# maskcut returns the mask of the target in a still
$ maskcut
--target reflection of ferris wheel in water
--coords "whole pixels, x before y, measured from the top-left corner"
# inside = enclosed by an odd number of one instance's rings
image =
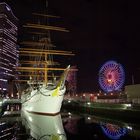
[[[103,90],[106,92],[119,91],[122,87],[123,86],[125,77],[124,70],[121,64],[120,64],[115,61],[109,61],[105,63],[101,68],[99,72],[99,82],[100,86],[102,89]]]
[[[124,127],[120,127],[120,126],[108,123],[100,123],[101,128],[106,136],[113,140],[118,140],[119,139],[127,133],[127,129]]]

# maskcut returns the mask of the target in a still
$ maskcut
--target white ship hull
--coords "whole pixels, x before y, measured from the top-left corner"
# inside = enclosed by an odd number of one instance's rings
[[[61,89],[57,88],[52,90],[45,89],[45,87],[41,87],[43,88],[40,88],[40,90],[32,90],[31,92],[24,95],[23,95],[21,99],[22,99],[22,110],[26,111],[33,114],[44,115],[48,115],[53,116],[59,114],[61,107],[64,95],[66,89],[65,88]]]

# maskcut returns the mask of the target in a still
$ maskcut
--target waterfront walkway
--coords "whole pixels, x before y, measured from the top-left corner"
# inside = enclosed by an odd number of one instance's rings
[[[139,107],[138,105],[136,109],[134,104],[120,103],[101,103],[97,102],[81,101],[65,100],[64,100],[63,104],[63,108],[70,111],[75,112],[84,113],[92,115],[97,115],[110,118],[115,119],[131,122],[135,122],[140,121],[140,117],[139,119],[140,113],[140,105]]]

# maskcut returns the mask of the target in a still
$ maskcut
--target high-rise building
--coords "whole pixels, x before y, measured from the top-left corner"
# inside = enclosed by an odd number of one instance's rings
[[[5,3],[0,3],[0,95],[8,93],[10,93],[10,89],[12,82],[13,79],[15,79],[15,67],[17,64],[18,59],[17,46],[17,33],[18,27],[17,29],[18,20],[14,15],[10,7]]]

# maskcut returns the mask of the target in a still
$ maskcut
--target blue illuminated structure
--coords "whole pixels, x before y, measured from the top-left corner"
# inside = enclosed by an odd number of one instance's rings
[[[100,124],[102,131],[103,129],[104,134],[109,138],[113,140],[118,140],[119,139],[127,133],[127,129],[124,127],[120,127],[120,126],[108,123],[102,123]]]
[[[100,70],[99,73],[99,82],[100,86],[103,91],[108,93],[109,92],[116,91],[120,91],[124,83],[125,79],[125,75],[124,70],[121,64],[117,63],[118,62],[111,60],[113,61],[108,61],[104,64],[103,65]]]

